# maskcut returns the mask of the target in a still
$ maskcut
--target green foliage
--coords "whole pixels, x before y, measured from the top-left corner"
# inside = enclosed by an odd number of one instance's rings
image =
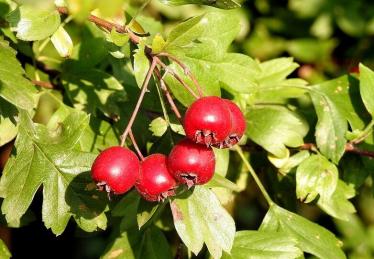
[[[93,253],[86,257],[151,259],[192,258],[304,258],[304,253],[320,258],[370,258],[374,250],[373,207],[373,162],[366,157],[373,157],[374,65],[369,36],[373,34],[372,5],[365,1],[311,1],[291,0],[286,4],[272,0],[247,2],[244,9],[235,0],[170,0],[140,3],[119,0],[97,1],[16,1],[0,0],[0,168],[2,172],[0,183],[1,211],[4,216],[0,222],[8,227],[21,227],[33,220],[41,221],[56,235],[70,235],[66,229],[69,223],[77,236],[89,236],[101,244],[89,243]],[[199,86],[205,96],[215,95],[232,100],[244,111],[247,128],[237,147],[229,149],[214,149],[216,161],[215,175],[208,184],[187,189],[184,185],[176,189],[177,195],[160,202],[146,202],[134,189],[122,196],[114,195],[108,198],[104,192],[100,192],[90,176],[92,163],[99,152],[121,142],[121,135],[129,122],[135,108],[139,107],[131,130],[143,155],[159,152],[167,155],[173,146],[184,137],[183,116],[186,109],[200,94]],[[10,258],[11,254],[2,240],[0,241],[0,258]],[[148,83],[146,77],[153,60],[158,68]],[[347,74],[347,70],[357,65],[360,73]],[[144,84],[147,88],[143,101],[138,99]],[[125,140],[125,145],[135,151],[135,143]],[[334,219],[335,225],[327,224]]]

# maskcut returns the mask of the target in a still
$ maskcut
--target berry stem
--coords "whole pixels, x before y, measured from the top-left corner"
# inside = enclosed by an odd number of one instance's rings
[[[178,119],[179,120],[181,120],[182,117],[172,97],[168,87],[165,82],[158,68],[156,66],[155,71],[154,71],[160,83],[160,87],[161,89],[164,93],[168,101],[171,108]]]
[[[144,157],[141,152],[137,143],[133,134],[132,130],[130,128],[129,135],[129,136],[136,151],[138,155],[143,162],[144,158]]]
[[[141,104],[148,89],[148,85],[153,72],[157,64],[157,59],[153,59],[150,66],[145,79],[143,82],[141,89],[142,89],[139,97],[133,112],[126,128],[121,136],[121,146],[123,147],[128,134],[130,131],[135,119],[138,112]]]
[[[235,148],[236,152],[238,153],[242,160],[244,164],[247,168],[251,175],[255,181],[260,190],[267,202],[270,207],[274,205],[274,203],[270,197],[270,196],[261,182],[256,173],[244,155],[244,154],[240,146],[236,145]]]
[[[163,67],[166,73],[169,73],[186,88],[186,89],[195,99],[199,99],[199,97],[190,87],[187,83],[185,83],[183,79],[175,72],[168,67],[167,66],[166,64],[162,62],[159,58],[155,57],[153,58],[158,61],[156,62]]]
[[[193,74],[187,66],[178,59],[168,53],[164,52],[160,53],[159,52],[158,56],[164,56],[177,63],[183,70],[186,75],[191,79],[198,91],[200,97],[203,97],[204,95],[202,88]]]

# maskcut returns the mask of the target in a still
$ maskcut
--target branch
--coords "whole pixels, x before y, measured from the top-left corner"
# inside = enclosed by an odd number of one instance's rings
[[[350,153],[358,154],[359,155],[374,158],[374,151],[372,151],[362,150],[356,147],[351,143],[347,143],[345,146],[345,152]],[[300,149],[305,150],[310,150],[317,149],[316,145],[312,143],[304,143],[300,148]]]
[[[121,33],[127,33],[131,41],[135,44],[139,44],[140,40],[140,38],[126,26],[124,26],[107,21],[94,15],[89,15],[88,20],[94,23],[95,24],[99,27],[104,29],[110,32],[114,29],[118,32]],[[67,8],[65,7],[57,7],[57,11],[61,14],[68,15],[69,13]]]

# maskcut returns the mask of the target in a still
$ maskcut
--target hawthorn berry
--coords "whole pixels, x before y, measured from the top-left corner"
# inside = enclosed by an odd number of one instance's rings
[[[206,145],[197,144],[188,139],[184,139],[175,145],[172,150],[168,157],[168,167],[170,172],[177,181],[187,184],[188,188],[194,185],[205,184],[213,177],[215,168],[215,156],[212,148],[205,146]]]
[[[95,181],[100,189],[105,189],[108,193],[112,192],[116,194],[122,194],[126,192],[134,186],[137,179],[139,175],[140,167],[140,163],[138,158],[135,153],[128,149],[119,146],[116,146],[103,150],[97,157],[92,165],[91,174],[92,179]]]
[[[223,147],[230,147],[234,145],[239,142],[245,131],[246,127],[246,123],[245,118],[242,112],[238,106],[233,102],[227,99],[223,99],[223,100],[227,105],[230,110],[231,114],[231,120],[232,124],[230,133],[229,135],[224,142]]]
[[[169,172],[167,165],[167,157],[162,154],[152,154],[144,159],[141,163],[140,168],[140,174],[138,179],[135,185],[136,188],[143,198],[149,201],[162,201],[167,197],[175,195],[175,189],[177,185],[175,180]]]
[[[222,98],[214,96],[200,98],[193,103],[191,105],[186,111],[184,119],[184,127],[187,137],[197,143],[207,144],[207,146],[214,145],[221,146],[230,134],[231,126],[231,113],[229,108]]]

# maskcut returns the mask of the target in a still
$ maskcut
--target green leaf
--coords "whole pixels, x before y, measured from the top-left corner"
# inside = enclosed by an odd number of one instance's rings
[[[157,203],[148,202],[142,199],[141,199],[138,207],[137,220],[139,229],[143,227],[156,213],[161,206],[164,206],[164,204],[160,205]]]
[[[261,146],[269,152],[278,157],[283,157],[288,153],[286,146],[293,147],[298,147],[304,143],[303,139],[308,131],[308,124],[301,116],[281,106],[266,106],[262,107],[255,107],[247,111],[247,132],[248,137]]]
[[[145,81],[146,75],[150,66],[149,60],[145,54],[144,49],[145,45],[144,44],[140,44],[138,49],[135,51],[134,58],[134,73],[136,80],[137,83],[139,87],[141,89],[144,79]]]
[[[160,137],[164,135],[168,127],[168,122],[164,119],[162,117],[158,117],[152,121],[149,125],[149,129],[152,133],[155,136]],[[182,125],[178,123],[170,123],[170,126],[172,130],[176,133],[183,135],[185,135],[184,130]]]
[[[223,9],[231,9],[238,8],[241,6],[240,3],[239,3],[234,0],[218,0],[213,2],[208,0],[160,0],[162,3],[170,5],[185,5],[189,4],[206,5],[212,6]]]
[[[64,58],[69,57],[71,56],[73,49],[73,43],[69,35],[66,31],[62,26],[59,26],[59,27],[56,32],[55,31],[51,37],[51,41],[56,49],[59,55]]]
[[[11,104],[6,101],[2,98],[0,98],[0,146],[2,146],[10,141],[16,137],[18,130],[16,119],[18,113],[16,108]]]
[[[335,237],[331,232],[315,223],[311,222],[304,218],[298,215],[288,211],[276,205],[272,205],[270,208],[263,221],[260,228],[261,231],[270,231],[285,232],[297,241],[297,246],[302,250],[323,259],[326,258],[342,259],[346,258],[341,248],[342,242]]]
[[[355,196],[355,191],[353,187],[347,184],[343,181],[339,180],[336,189],[332,195],[329,199],[319,199],[317,203],[320,208],[330,215],[338,219],[345,220],[349,220],[351,214],[355,213],[356,210],[352,203],[347,200]]]
[[[116,205],[112,211],[112,215],[116,217],[122,217],[122,219],[120,225],[120,231],[126,231],[132,228],[136,228],[136,232],[138,230],[137,219],[137,213],[140,201],[140,197],[138,193],[134,190],[126,194]]]
[[[11,258],[11,254],[8,248],[2,239],[0,239],[0,258],[3,259],[7,259]]]
[[[123,106],[123,102],[127,100],[127,95],[121,83],[114,77],[98,69],[91,69],[87,70],[77,71],[74,73],[64,73],[62,79],[68,95],[73,102],[75,108],[87,111],[91,113],[95,113],[97,108],[110,116],[120,114],[120,110]]]
[[[285,232],[278,232],[256,231],[240,231],[236,233],[233,247],[230,254],[224,254],[223,259],[269,259],[269,258],[286,259],[297,258],[303,254],[301,250],[297,246],[297,240],[289,235]]]
[[[188,69],[196,78],[206,95],[220,95],[220,87],[223,87],[230,91],[250,93],[252,89],[256,86],[254,80],[254,74],[258,69],[258,65],[250,57],[240,54],[226,52],[228,47],[240,30],[239,16],[235,16],[230,12],[221,12],[215,11],[196,17],[190,19],[176,26],[170,33],[163,51],[167,52],[176,57],[186,65]],[[193,99],[180,84],[168,74],[166,80],[177,99],[186,106],[192,103]],[[185,71],[173,62],[168,68],[177,72],[182,79],[196,92],[196,88],[190,79],[185,75]]]
[[[345,134],[347,131],[347,118],[343,115],[346,115],[342,107],[349,105],[350,101],[343,97],[346,86],[343,85],[344,79],[337,79],[318,85],[312,86],[310,93],[317,114],[318,120],[316,127],[316,142],[318,147],[322,154],[335,163],[338,162],[344,153],[346,141]],[[332,86],[334,89],[332,94],[331,90]],[[348,109],[348,111],[354,110],[352,106],[352,109]],[[334,97],[330,96],[333,94]]]
[[[335,165],[327,160],[324,156],[317,154],[318,155],[313,155],[303,161],[298,167],[296,173],[296,190],[297,198],[307,203],[313,201],[319,194],[322,202],[329,200],[336,189],[338,181],[338,170]]]
[[[290,172],[293,168],[297,166],[310,156],[309,151],[303,150],[295,154],[290,157],[288,156],[284,159],[280,158],[279,160],[278,158],[271,155],[268,155],[269,160],[271,161],[273,165],[277,167],[282,174],[286,174]]]
[[[216,187],[226,188],[230,190],[238,192],[239,191],[239,187],[234,183],[229,180],[223,176],[217,173],[215,173],[213,177],[209,182],[204,185],[207,188],[218,188]]]
[[[30,5],[23,5],[11,12],[7,17],[7,21],[10,23],[11,29],[17,33],[16,35],[19,39],[27,41],[32,41],[41,40],[46,38],[54,33],[58,28],[60,24],[60,16],[57,10],[50,8],[41,8],[33,7]]]
[[[109,247],[102,257],[104,259],[140,259],[144,258],[155,259],[173,259],[170,248],[167,240],[164,235],[162,231],[155,227],[151,227],[144,232],[140,232],[136,229],[131,229],[126,232],[124,232],[111,243]]]
[[[210,254],[215,258],[220,258],[222,251],[230,252],[233,244],[235,233],[235,222],[225,209],[220,204],[213,192],[202,186],[196,186],[192,192],[187,192],[182,196],[175,199],[170,203],[175,227],[180,237],[184,243],[196,256],[202,248],[204,243],[206,244]]]
[[[74,149],[88,123],[88,116],[79,112],[72,113],[53,131],[48,130],[45,126],[33,123],[29,115],[24,111],[20,111],[19,133],[16,140],[14,152],[5,167],[0,182],[0,196],[4,198],[2,205],[2,210],[8,222],[17,222],[26,211],[39,187],[43,185],[43,195],[42,218],[47,228],[51,228],[55,234],[62,234],[69,220],[70,216],[74,216],[78,224],[82,222],[82,227],[86,230],[91,231],[97,228],[105,228],[106,220],[102,214],[105,208],[105,203],[101,202],[103,198],[102,194],[95,191],[96,187],[91,181],[87,174],[80,174],[90,170],[95,155]]]
[[[37,100],[37,92],[36,88],[32,85],[30,81],[24,78],[24,71],[20,63],[16,57],[16,52],[10,47],[9,47],[8,43],[0,38],[0,59],[3,62],[0,62],[0,96],[9,102],[18,107],[26,110],[30,110],[36,106]]]
[[[359,67],[360,73],[360,92],[362,97],[363,103],[364,101],[365,106],[371,115],[373,116],[374,112],[374,72],[364,65],[360,63]]]

